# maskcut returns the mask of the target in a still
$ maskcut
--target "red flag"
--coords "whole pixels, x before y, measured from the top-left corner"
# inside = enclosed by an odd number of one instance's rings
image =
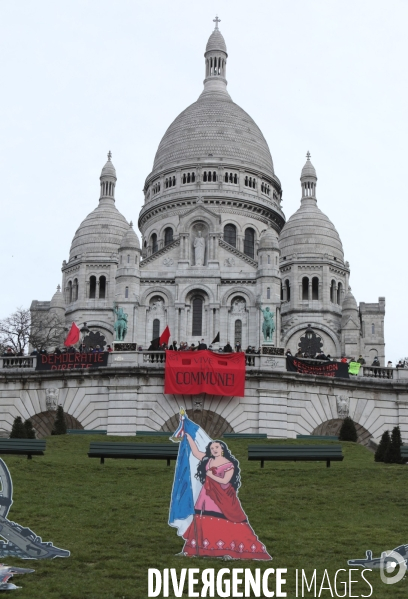
[[[159,344],[161,345],[164,343],[168,343],[170,336],[170,331],[168,326],[167,325],[165,329],[163,332],[160,337]]]
[[[244,352],[234,353],[218,353],[207,350],[200,351],[166,352],[165,375],[165,386],[164,393],[169,394],[177,394],[196,395],[204,392],[213,395],[235,396],[244,397],[245,393],[245,356]]]
[[[77,325],[73,322],[70,330],[63,344],[67,347],[74,345],[79,341],[80,335],[80,330]]]

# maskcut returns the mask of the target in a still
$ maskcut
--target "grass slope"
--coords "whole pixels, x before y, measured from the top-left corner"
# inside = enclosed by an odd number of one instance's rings
[[[373,454],[363,447],[352,443],[342,443],[345,460],[326,469],[325,462],[267,462],[261,471],[259,463],[247,461],[248,440],[230,440],[228,444],[242,467],[242,485],[239,496],[253,528],[272,556],[273,562],[225,562],[215,559],[191,559],[175,556],[182,550],[182,539],[166,524],[174,471],[174,462],[168,468],[165,461],[135,460],[106,460],[104,465],[86,456],[90,440],[101,441],[101,437],[48,437],[46,455],[30,460],[15,456],[3,457],[11,473],[14,489],[14,501],[8,517],[23,526],[28,526],[45,541],[52,541],[57,546],[71,551],[71,558],[40,561],[5,560],[7,564],[35,567],[36,573],[14,578],[14,582],[23,587],[16,596],[22,599],[141,599],[147,597],[147,568],[193,567],[202,569],[212,567],[288,568],[286,591],[289,597],[295,597],[295,569],[305,569],[309,576],[317,568],[319,584],[326,568],[332,581],[336,570],[347,567],[347,559],[365,557],[365,551],[370,548],[376,558],[384,551],[408,542],[406,520],[407,466],[375,464]],[[395,585],[384,585],[378,571],[366,574],[374,588],[373,598],[406,598],[408,589],[407,577]],[[153,438],[107,437],[113,441],[153,442]],[[351,587],[354,595],[369,594],[369,587],[364,583]],[[332,597],[330,590],[322,590],[321,597]],[[154,442],[167,442],[156,437]]]

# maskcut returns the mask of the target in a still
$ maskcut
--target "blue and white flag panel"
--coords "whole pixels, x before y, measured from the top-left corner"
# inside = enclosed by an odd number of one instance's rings
[[[201,483],[195,476],[199,462],[192,453],[188,442],[185,433],[189,434],[195,442],[199,451],[205,452],[207,445],[213,440],[198,425],[188,419],[187,415],[183,414],[178,428],[174,435],[175,438],[182,438],[177,459],[170,506],[169,521],[169,525],[177,528],[177,535],[182,536],[192,522],[194,513],[194,507],[202,487]]]

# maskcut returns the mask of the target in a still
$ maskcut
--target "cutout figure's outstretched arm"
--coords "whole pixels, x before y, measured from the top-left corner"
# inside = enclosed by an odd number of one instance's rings
[[[205,453],[198,450],[196,443],[188,433],[185,433],[185,435],[189,444],[194,457],[201,461],[205,456]]]

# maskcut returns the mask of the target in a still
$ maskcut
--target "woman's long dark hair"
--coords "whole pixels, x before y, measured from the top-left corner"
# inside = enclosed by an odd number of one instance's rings
[[[239,461],[233,456],[227,446],[223,441],[219,440],[215,440],[210,442],[207,446],[205,450],[205,455],[199,464],[197,468],[197,472],[195,476],[203,485],[206,478],[206,467],[209,459],[213,457],[211,453],[211,445],[214,443],[218,443],[222,448],[223,453],[223,457],[232,463],[234,467],[234,473],[230,481],[229,481],[235,490],[238,490],[241,484]]]

